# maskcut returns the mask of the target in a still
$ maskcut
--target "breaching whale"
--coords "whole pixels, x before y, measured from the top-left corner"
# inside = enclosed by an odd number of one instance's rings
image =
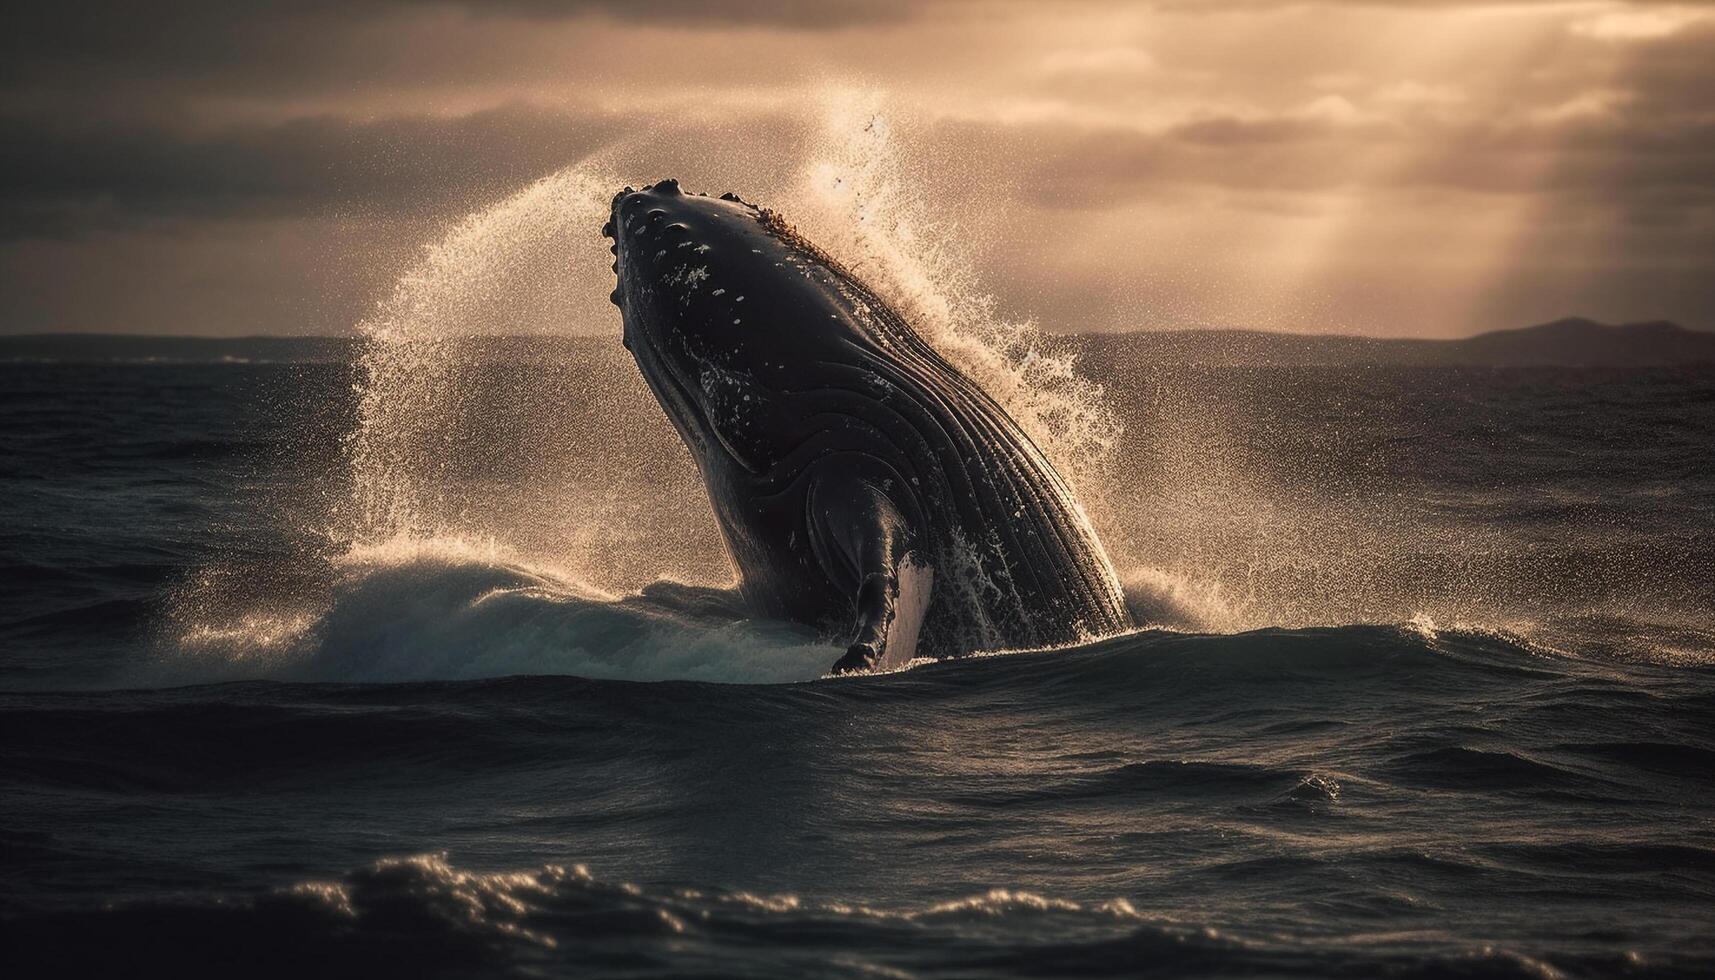
[[[1012,418],[972,380],[949,363],[865,284],[787,225],[778,214],[728,195],[690,195],[669,179],[615,196],[604,234],[612,238],[618,284],[610,299],[622,310],[624,343],[699,467],[748,605],[759,615],[808,623],[850,642],[833,673],[893,668],[917,656],[952,656],[985,649],[1053,646],[1121,631],[1131,625],[1117,578],[1095,534],[1058,473]]]

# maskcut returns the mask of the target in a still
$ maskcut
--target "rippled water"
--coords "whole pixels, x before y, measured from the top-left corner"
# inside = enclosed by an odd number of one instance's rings
[[[1206,370],[1096,363],[1127,432],[1110,488],[1089,504],[1139,609],[1164,627],[1063,651],[986,657],[863,679],[818,680],[835,647],[795,626],[748,620],[717,587],[727,573],[695,507],[595,528],[555,559],[551,494],[522,499],[505,488],[562,479],[573,511],[598,479],[645,505],[686,491],[682,459],[628,471],[578,472],[574,459],[500,438],[552,407],[509,377],[608,370],[585,359],[553,367],[491,367],[445,475],[450,499],[482,526],[540,518],[509,541],[421,538],[353,547],[336,532],[350,491],[342,446],[357,411],[348,365],[18,364],[0,366],[0,576],[0,781],[6,959],[35,973],[168,964],[187,972],[676,975],[1700,975],[1715,967],[1715,463],[1715,373],[1691,371]],[[637,406],[571,386],[558,395],[586,444],[671,438],[651,415],[615,435],[600,426]],[[689,583],[638,587],[664,570]]]

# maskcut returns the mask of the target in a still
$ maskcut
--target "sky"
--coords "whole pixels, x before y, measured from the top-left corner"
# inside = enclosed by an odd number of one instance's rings
[[[973,276],[1008,316],[1031,316],[1051,331],[1235,327],[1398,336],[1456,336],[1580,315],[1616,322],[1661,319],[1715,329],[1715,4],[1572,0],[1158,0],[1151,2],[678,0],[418,2],[411,0],[167,0],[14,8],[0,37],[0,332],[84,331],[199,334],[350,333],[451,224],[566,166],[582,166],[640,181],[673,174],[692,188],[758,199],[796,179],[826,140],[828,93],[862,92],[885,118],[921,207],[965,241]],[[615,321],[564,326],[573,332],[617,329]]]

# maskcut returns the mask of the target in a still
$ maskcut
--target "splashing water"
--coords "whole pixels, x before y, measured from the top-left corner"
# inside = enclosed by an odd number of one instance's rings
[[[174,619],[179,653],[203,668],[224,659],[253,670],[260,656],[272,676],[411,677],[499,670],[600,676],[709,676],[696,650],[720,647],[732,680],[815,676],[826,651],[807,654],[803,636],[776,636],[766,624],[731,628],[715,624],[706,642],[692,643],[676,620],[702,618],[704,602],[673,589],[725,587],[735,578],[697,470],[619,342],[609,258],[600,230],[613,194],[630,170],[633,184],[668,176],[587,161],[547,175],[502,201],[454,222],[360,325],[356,419],[345,440],[350,496],[331,505],[323,540],[332,544],[304,577],[317,583],[288,597],[270,589],[264,596],[246,572],[201,575],[185,590]],[[762,161],[752,174],[677,175],[709,192],[732,188],[779,211],[882,295],[1006,408],[1072,484],[1098,490],[1115,448],[1120,428],[1100,389],[1075,372],[1072,360],[1027,322],[1006,321],[977,283],[971,245],[913,194],[912,168],[877,96],[831,92],[824,100],[821,124],[801,145],[783,148],[789,165]],[[676,585],[658,602],[600,613],[601,606],[668,578]],[[631,662],[580,659],[562,652],[590,647],[597,632]],[[543,660],[502,635],[534,639],[559,651]]]
[[[889,300],[915,329],[1002,404],[1072,485],[1096,492],[1106,483],[1122,426],[1097,386],[1077,372],[1073,353],[1054,344],[1029,320],[1010,320],[997,313],[995,299],[978,283],[971,243],[913,192],[909,166],[879,96],[837,92],[824,98],[822,128],[799,184],[786,198],[785,215],[816,242]]]
[[[469,367],[488,351],[476,338],[525,333],[564,333],[570,327],[601,322],[590,298],[592,282],[566,271],[593,265],[601,269],[600,251],[589,247],[588,221],[602,204],[604,182],[574,167],[541,179],[500,204],[467,217],[454,226],[359,327],[366,340],[361,357],[359,421],[348,445],[354,477],[354,539],[361,542],[458,530],[447,526],[457,512],[452,500],[454,454],[471,429],[463,415],[471,408]],[[555,427],[543,424],[536,434],[552,441]],[[546,453],[576,449],[548,444]]]
[[[360,421],[348,444],[354,488],[348,539],[361,547],[392,539],[453,536],[489,540],[524,561],[555,566],[607,590],[630,590],[664,573],[712,584],[732,577],[698,477],[613,337],[618,320],[605,298],[612,285],[604,243],[597,234],[619,178],[580,164],[543,178],[512,197],[457,223],[363,324]],[[998,317],[993,300],[979,288],[955,229],[938,223],[910,192],[909,167],[876,96],[835,93],[825,98],[821,127],[796,154],[804,161],[786,185],[736,188],[774,207],[897,306],[924,335],[1003,404],[1074,485],[1096,485],[1117,443],[1119,425],[1093,386],[1028,323]],[[518,334],[548,335],[563,345],[499,339]]]

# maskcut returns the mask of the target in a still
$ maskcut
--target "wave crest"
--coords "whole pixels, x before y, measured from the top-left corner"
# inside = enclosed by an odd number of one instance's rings
[[[1094,977],[1134,977],[1141,962],[1164,974],[1371,975],[1445,975],[1536,978],[1646,966],[1640,956],[1558,954],[1552,961],[1492,945],[1434,949],[1294,941],[1277,935],[1240,936],[1202,924],[1141,911],[1126,899],[1078,900],[1004,888],[915,906],[886,908],[782,894],[642,885],[598,878],[582,865],[548,865],[524,871],[482,872],[457,868],[442,852],[385,859],[332,880],[305,882],[246,900],[179,900],[80,913],[33,913],[20,920],[14,961],[31,969],[48,965],[88,973],[120,966],[146,949],[157,963],[197,974],[240,962],[262,976],[300,976],[309,970],[354,976],[378,973],[539,975],[544,972],[610,975],[708,973],[760,976],[908,976],[923,968],[955,966],[960,975],[1005,977],[1072,973]],[[1675,973],[1691,962],[1648,963]]]
[[[733,591],[664,581],[624,595],[611,595],[559,570],[521,564],[495,544],[454,539],[400,540],[358,548],[333,562],[330,588],[307,603],[259,599],[214,613],[197,603],[141,682],[176,684],[251,679],[339,682],[395,682],[478,679],[516,675],[569,675],[598,680],[688,680],[734,683],[779,683],[819,678],[838,653],[803,626],[745,617]]]

